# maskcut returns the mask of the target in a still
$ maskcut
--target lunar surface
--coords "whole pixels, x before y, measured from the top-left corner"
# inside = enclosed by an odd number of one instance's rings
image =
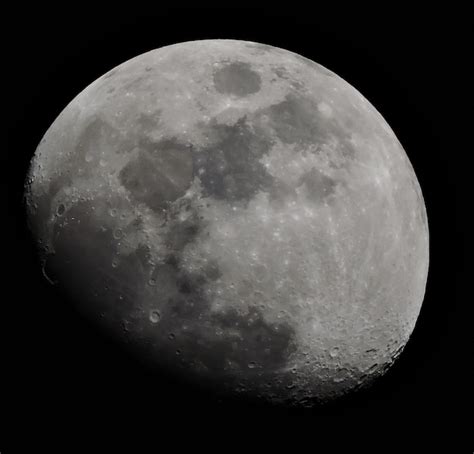
[[[356,89],[324,67],[292,52],[262,44],[230,40],[205,40],[176,44],[149,52],[123,63],[89,85],[61,112],[38,145],[26,183],[25,197],[30,228],[38,242],[46,279],[66,290],[79,309],[111,335],[129,345],[144,360],[191,382],[207,385],[222,395],[241,395],[267,402],[301,406],[326,401],[368,384],[384,373],[402,351],[415,325],[423,299],[429,261],[427,215],[418,181],[402,146],[380,114]]]

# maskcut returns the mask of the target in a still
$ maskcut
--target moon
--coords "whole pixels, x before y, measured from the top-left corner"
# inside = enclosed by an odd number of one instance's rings
[[[68,292],[78,309],[113,337],[127,344],[139,358],[189,381],[209,387],[221,395],[241,396],[284,405],[305,406],[327,401],[366,386],[385,373],[404,348],[414,328],[423,301],[429,262],[427,214],[419,184],[405,151],[382,116],[355,88],[321,65],[289,51],[258,43],[233,40],[204,40],[181,43],[153,50],[123,63],[96,80],[70,102],[47,131],[36,150],[25,185],[28,222],[39,247],[45,278]]]

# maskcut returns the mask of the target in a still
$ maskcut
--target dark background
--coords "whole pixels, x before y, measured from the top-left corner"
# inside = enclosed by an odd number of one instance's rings
[[[2,336],[3,389],[0,407],[6,423],[1,430],[0,449],[11,440],[14,452],[26,441],[34,447],[64,443],[66,447],[99,434],[108,443],[130,437],[138,443],[158,447],[170,440],[177,449],[183,442],[197,449],[217,443],[225,450],[240,440],[251,451],[255,440],[270,443],[293,439],[295,445],[307,439],[313,451],[329,443],[336,448],[342,441],[382,448],[398,440],[418,439],[422,444],[448,442],[452,446],[468,441],[468,410],[472,408],[471,391],[472,342],[467,307],[473,300],[461,286],[466,278],[462,208],[470,209],[473,202],[460,202],[461,184],[472,145],[463,142],[470,112],[461,109],[471,95],[472,77],[468,48],[469,28],[464,10],[396,10],[388,4],[370,12],[345,10],[342,6],[326,12],[317,5],[303,8],[289,4],[284,7],[181,7],[169,8],[135,5],[102,7],[67,3],[49,8],[22,5],[4,9],[2,16],[3,71],[9,77],[0,94],[6,119],[6,146],[1,154],[2,163],[1,194],[5,198],[1,240],[3,261]],[[415,169],[424,195],[429,218],[431,263],[425,301],[414,332],[402,356],[382,380],[371,389],[326,407],[301,411],[262,407],[246,403],[215,403],[208,396],[151,373],[80,318],[64,298],[43,280],[26,227],[22,201],[24,175],[33,153],[43,134],[68,102],[96,78],[125,60],[152,49],[178,42],[206,38],[232,38],[261,42],[297,52],[331,69],[355,87],[381,112],[403,145]]]

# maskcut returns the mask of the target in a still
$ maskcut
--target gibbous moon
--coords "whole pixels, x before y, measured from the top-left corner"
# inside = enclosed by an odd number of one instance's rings
[[[383,374],[401,352],[414,328],[424,295],[429,261],[427,218],[422,194],[412,167],[399,141],[382,117],[360,93],[334,73],[295,53],[258,43],[230,40],[203,40],[176,44],[146,53],[121,64],[89,85],[60,113],[39,144],[28,175],[25,194],[30,227],[39,245],[46,278],[66,290],[84,314],[151,364],[224,395],[242,395],[268,402],[304,406],[338,397],[367,384]]]

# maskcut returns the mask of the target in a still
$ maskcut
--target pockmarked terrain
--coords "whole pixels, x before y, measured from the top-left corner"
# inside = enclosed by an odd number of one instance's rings
[[[123,63],[92,83],[61,112],[38,146],[28,175],[25,196],[30,226],[38,242],[46,278],[68,291],[80,310],[114,336],[129,344],[146,360],[191,381],[212,386],[218,393],[249,396],[266,401],[301,406],[334,398],[366,384],[384,373],[403,349],[415,325],[423,299],[428,269],[428,229],[424,202],[414,171],[396,136],[375,108],[354,88],[326,68],[289,51],[257,43],[229,40],[204,40],[178,44],[154,50]]]

